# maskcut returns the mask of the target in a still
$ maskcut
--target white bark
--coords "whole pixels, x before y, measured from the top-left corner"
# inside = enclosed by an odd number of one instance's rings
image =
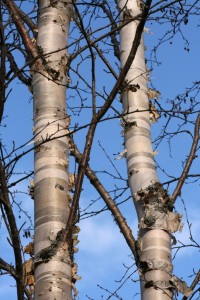
[[[125,130],[125,147],[127,151],[127,160],[129,175],[129,182],[134,193],[141,189],[146,187],[158,181],[158,178],[156,173],[151,142],[149,112],[149,101],[147,93],[147,74],[144,56],[144,43],[142,38],[134,61],[126,77],[126,80],[129,85],[138,84],[140,88],[136,92],[126,89],[123,94],[123,105],[124,113],[128,113],[125,119],[127,123],[136,122],[134,127],[133,125],[133,130]],[[138,21],[133,21],[121,29],[120,34],[121,62],[122,67],[124,66],[130,51],[137,27]],[[123,10],[121,14],[121,18],[123,21],[123,15],[127,10],[133,17],[140,13],[140,11],[136,0],[123,1],[119,1],[119,7]]]
[[[35,237],[34,244],[35,258],[41,250],[50,245],[52,240],[55,240],[57,233],[63,228],[65,228],[69,212],[68,193],[68,170],[67,166],[68,158],[68,144],[67,137],[63,135],[67,134],[66,101],[66,88],[68,79],[66,74],[67,50],[62,48],[67,46],[68,33],[70,16],[70,3],[66,1],[58,1],[39,0],[38,33],[37,44],[40,48],[41,55],[56,51],[45,57],[44,68],[33,75],[34,115],[34,133],[36,146],[43,141],[52,140],[45,143],[35,150],[35,180],[34,188],[35,210]],[[67,245],[64,245],[47,263],[41,262],[35,264],[35,300],[65,299],[72,300],[71,292],[72,288],[71,281],[71,264]]]
[[[144,47],[143,36],[133,63],[126,77],[125,87],[122,95],[123,109],[123,113],[127,114],[124,118],[123,122],[124,130],[125,146],[127,161],[128,175],[130,188],[134,199],[139,221],[140,222],[144,216],[144,206],[141,202],[141,198],[136,196],[138,192],[145,189],[159,181],[156,171],[152,148],[150,130],[149,101],[147,93],[147,73],[145,63]],[[160,229],[144,229],[139,232],[140,262],[154,266],[148,271],[142,271],[141,278],[141,291],[143,300],[169,300],[172,296],[169,289],[154,288],[160,284],[156,281],[161,281],[165,283],[169,283],[171,268],[171,243],[170,234]],[[132,21],[120,30],[121,65],[124,66],[130,51],[134,38],[138,21]],[[121,11],[120,18],[121,22],[137,15],[141,13],[139,6],[141,4],[136,0],[119,0],[118,4]],[[154,282],[154,287],[149,287],[145,286],[149,282]],[[133,92],[134,87],[138,90]],[[158,267],[159,264],[163,267]]]

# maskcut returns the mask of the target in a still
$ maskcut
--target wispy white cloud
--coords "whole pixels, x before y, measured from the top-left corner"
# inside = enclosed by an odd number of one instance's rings
[[[116,225],[109,222],[103,218],[99,218],[99,220],[92,219],[88,219],[82,222],[80,236],[81,242],[80,246],[82,253],[83,251],[91,255],[95,256],[108,254],[110,252],[121,242],[121,238]]]
[[[126,270],[123,265],[124,263],[129,266],[133,264],[133,260],[130,255],[131,253],[123,237],[111,216],[104,215],[84,220],[80,223],[81,231],[78,236],[80,241],[79,248],[79,254],[75,256],[75,260],[78,262],[79,268],[79,274],[84,278],[79,282],[77,283],[77,287],[80,291],[80,300],[88,293],[91,295],[95,295],[94,299],[99,299],[102,292],[97,286],[97,283],[104,287],[111,287],[118,286],[118,283],[115,283],[115,280],[119,280]],[[136,228],[136,222],[132,227]],[[99,292],[99,298],[97,296]]]
[[[111,216],[105,215],[103,216],[99,216],[83,220],[80,225],[81,229],[79,235],[80,245],[80,249],[81,253],[86,253],[87,255],[98,256],[100,255],[105,256],[111,253],[113,257],[121,255],[125,253],[129,254],[130,251],[117,225],[113,220]],[[134,229],[135,233],[137,226],[136,222],[133,222],[130,227]]]

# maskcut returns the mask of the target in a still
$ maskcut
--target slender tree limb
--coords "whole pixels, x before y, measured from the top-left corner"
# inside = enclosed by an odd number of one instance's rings
[[[0,75],[0,123],[1,123],[3,115],[4,110],[5,96],[5,86],[6,68],[6,49],[5,42],[4,29],[2,17],[2,10],[0,5],[0,44],[1,48],[0,61],[1,77]]]
[[[15,259],[16,280],[17,290],[18,300],[24,300],[24,293],[23,274],[23,265],[21,253],[21,247],[19,235],[19,231],[18,231],[16,222],[10,202],[8,194],[7,184],[5,175],[5,171],[1,162],[0,163],[0,180],[1,188],[0,195],[4,200],[3,204],[7,217],[11,233],[12,243]]]
[[[8,50],[6,55],[9,61],[10,65],[10,67],[13,73],[17,75],[18,79],[27,86],[31,86],[31,78],[27,77],[25,77],[21,71],[19,69],[14,59],[14,58],[10,51],[9,53]]]
[[[199,283],[200,279],[200,270],[199,270],[191,285],[190,288],[193,290],[198,283]]]
[[[35,23],[30,19],[26,13],[24,13],[17,5],[15,6],[18,13],[21,18],[24,22],[25,23],[26,23],[30,30],[31,29],[33,31],[37,29],[37,27]]]
[[[8,232],[10,239],[11,237],[11,232],[7,217],[4,210],[3,205],[4,204],[2,200],[3,200],[1,196],[0,197],[0,205],[3,221],[4,219],[4,223]]]
[[[16,272],[15,268],[11,265],[9,264],[1,258],[0,259],[0,269],[4,270],[5,271],[9,274],[16,280],[18,277],[16,273]]]
[[[102,52],[95,43],[94,45],[93,43],[92,47],[95,48],[95,49],[97,52],[99,56],[102,60],[108,69],[115,78],[116,80],[118,79],[118,75],[117,74],[112,67],[109,62],[105,57]]]
[[[107,1],[103,1],[100,5],[100,6],[104,12],[107,16],[110,21],[111,28],[112,32],[110,36],[112,44],[113,44],[114,52],[114,54],[120,62],[120,52],[119,41],[118,43],[116,32],[118,31],[117,29],[117,25],[110,10],[106,8],[106,4],[107,4],[109,8],[109,5],[105,2]]]
[[[34,174],[34,171],[31,171],[31,172],[18,180],[17,180],[13,182],[8,185],[8,188],[10,188],[16,185],[20,182],[24,180],[29,178],[30,177]]]
[[[126,241],[135,258],[137,264],[139,262],[138,255],[135,248],[135,240],[133,236],[132,232],[125,219],[122,215],[119,209],[112,199],[107,191],[99,180],[95,173],[92,171],[89,165],[86,166],[85,173],[86,175],[94,187],[102,198],[113,215],[116,222]],[[80,164],[82,160],[82,155],[75,144],[71,142],[72,146],[71,155],[73,155],[75,158],[78,164]]]
[[[180,178],[181,177],[176,177],[175,179],[175,177],[172,179],[162,183],[163,185],[167,185],[165,184],[169,185],[169,184],[179,180]],[[192,178],[198,177],[199,179],[200,175],[200,174],[189,174],[185,177],[187,178],[185,179]]]
[[[36,47],[32,41],[28,33],[26,28],[23,23],[17,6],[13,1],[14,0],[3,0],[3,2],[6,7],[9,11],[15,24],[20,35],[23,41],[24,45],[26,49],[31,55],[33,57],[37,57],[38,53]]]
[[[84,36],[88,46],[88,48],[90,52],[91,58],[91,63],[92,83],[92,90],[91,88],[92,96],[92,100],[93,116],[96,112],[96,87],[95,70],[95,55],[94,55],[90,40],[85,29],[81,16],[77,7],[76,6],[75,2],[73,0],[73,5],[76,15],[77,18],[78,16],[79,21],[78,25],[80,29]]]
[[[194,289],[196,286],[200,281],[200,270],[199,270],[194,279],[191,285],[190,286],[191,290],[195,290]],[[181,299],[184,300],[189,299],[185,296]]]
[[[176,200],[179,195],[180,195],[182,187],[188,174],[193,161],[195,158],[195,152],[196,152],[199,140],[199,136],[200,118],[200,113],[199,113],[196,120],[194,132],[194,137],[192,145],[187,161],[180,178],[174,191],[172,195],[172,200],[174,204]]]

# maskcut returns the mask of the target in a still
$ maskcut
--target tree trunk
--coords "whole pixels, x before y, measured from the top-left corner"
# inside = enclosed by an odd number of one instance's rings
[[[71,266],[71,261],[67,245],[65,242],[62,248],[55,250],[54,246],[58,240],[58,233],[65,228],[69,213],[68,190],[68,148],[67,131],[68,125],[66,113],[66,88],[68,79],[66,69],[68,58],[67,49],[64,49],[67,45],[71,5],[68,1],[61,1],[39,0],[38,31],[37,44],[42,57],[43,67],[34,71],[33,78],[34,114],[35,161],[34,197],[35,203],[35,237],[34,241],[35,263],[35,300],[54,299],[58,300],[65,299],[69,300],[72,299]],[[47,258],[40,256],[41,251],[46,248],[48,249]]]
[[[123,113],[126,114],[122,121],[125,143],[129,183],[137,212],[139,223],[139,236],[137,245],[140,260],[138,264],[141,278],[141,291],[143,300],[168,300],[172,298],[171,287],[169,283],[171,276],[172,269],[171,260],[171,236],[167,228],[162,227],[157,219],[156,208],[162,204],[165,205],[165,198],[169,199],[159,182],[155,167],[154,157],[152,149],[150,130],[150,118],[149,107],[148,90],[147,86],[148,82],[145,61],[143,36],[135,58],[135,59],[126,77],[122,93]],[[120,30],[121,65],[124,66],[132,45],[138,21],[132,21]],[[118,2],[120,11],[120,21],[124,22],[141,13],[140,1],[134,0],[122,0]]]

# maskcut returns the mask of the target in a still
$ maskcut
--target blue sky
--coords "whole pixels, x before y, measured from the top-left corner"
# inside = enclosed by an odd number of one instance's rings
[[[138,283],[131,281],[138,279],[130,252],[112,217],[109,212],[105,212],[95,217],[82,220],[80,225],[81,229],[79,236],[80,242],[78,246],[79,250],[76,259],[79,265],[79,275],[83,277],[81,281],[76,284],[79,291],[79,299],[89,299],[100,300],[108,298],[109,293],[97,286],[98,285],[113,292],[120,284],[118,281],[122,278],[126,269],[123,264],[130,268],[127,275],[133,274],[120,290],[119,294],[123,300],[140,299]],[[199,35],[196,21],[189,20],[188,25],[183,28],[190,42],[190,52],[184,50],[184,42],[179,34],[174,38],[171,46],[169,42],[164,43],[158,50],[158,60],[163,62],[158,68],[155,64],[152,74],[152,82],[161,93],[160,102],[163,106],[168,101],[175,98],[177,94],[184,92],[185,88],[191,86],[193,81],[198,80],[199,76],[200,62],[198,58],[200,51]],[[32,102],[30,94],[17,79],[12,85],[13,90],[10,95],[5,108],[5,121],[6,127],[1,129],[3,141],[7,146],[7,151],[11,151],[13,140],[18,147],[32,138]],[[107,121],[99,125],[90,162],[92,168],[97,171],[106,170],[116,176],[116,172],[98,145],[99,140],[122,176],[126,179],[126,169],[125,160],[114,161],[117,153],[123,151],[120,122],[117,118],[117,120]],[[182,161],[188,153],[192,141],[187,135],[174,137],[171,144],[172,158],[169,154],[169,144],[165,141],[158,146],[157,162],[170,174],[179,176],[182,168]],[[182,196],[188,211],[188,217],[192,224],[192,230],[194,238],[199,241],[199,207],[198,203],[199,183],[184,186]],[[178,252],[175,262],[175,274],[189,282],[193,279],[187,277],[192,274],[193,266],[197,272],[194,260],[199,254],[197,249],[191,247]],[[15,199],[22,204],[23,209],[33,216],[33,202],[27,194],[28,188],[28,179],[12,189],[18,192]],[[0,299],[16,300],[14,283],[9,276],[3,276],[0,280]],[[120,207],[136,237],[137,235],[137,220],[131,199]],[[157,42],[159,38],[165,30],[165,25],[147,24],[154,34],[145,36],[148,56],[150,50]],[[94,200],[99,197],[86,179],[85,180],[80,204],[81,210]],[[12,262],[12,252],[6,238],[7,234],[3,225],[1,225],[1,238],[0,256]],[[176,233],[177,239],[190,244],[188,229],[183,205],[180,198],[177,202],[177,210],[183,214],[184,229],[182,233]],[[16,168],[17,172],[22,172],[33,169],[33,155],[32,153],[20,160]],[[115,184],[121,187],[125,184],[104,174],[98,173],[108,190],[112,190]],[[152,135],[154,139],[164,124],[162,120],[152,126]],[[83,147],[85,129],[74,135],[81,148]],[[112,80],[106,83],[106,74],[104,78],[98,79],[98,86],[105,84],[108,92],[112,87]],[[88,123],[88,111],[81,114],[81,124]],[[105,206],[100,198],[91,209],[98,209]],[[15,206],[16,214],[21,216],[18,220],[19,227],[23,222],[24,217]],[[158,169],[161,181],[166,181],[166,176]],[[191,170],[195,173],[199,173],[197,162]],[[171,125],[171,130],[175,130],[178,125],[174,121]],[[33,145],[26,145],[20,152],[28,149]],[[29,242],[22,237],[22,241],[25,245]],[[88,67],[86,62],[82,71]],[[173,191],[174,185],[172,185],[169,192]],[[122,198],[128,197],[128,191]],[[120,109],[120,103],[115,106]],[[187,129],[193,131],[192,126]],[[101,76],[98,70],[97,76]],[[29,226],[29,220],[25,226]],[[110,57],[111,63],[114,58]],[[13,180],[18,176],[14,175]]]

